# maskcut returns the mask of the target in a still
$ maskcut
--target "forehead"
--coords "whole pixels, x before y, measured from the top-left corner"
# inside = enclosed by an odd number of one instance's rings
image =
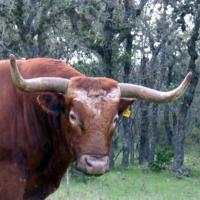
[[[103,108],[105,108],[109,106],[116,105],[117,102],[119,102],[120,96],[120,90],[116,81],[106,78],[76,78],[78,79],[73,79],[68,88],[70,94],[74,101],[80,102],[84,104],[89,109],[97,114],[101,112]]]

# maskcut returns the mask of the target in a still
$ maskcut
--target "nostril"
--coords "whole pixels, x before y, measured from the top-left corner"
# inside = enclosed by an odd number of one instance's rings
[[[91,167],[93,166],[91,162],[86,158],[85,157],[85,161],[88,166]]]

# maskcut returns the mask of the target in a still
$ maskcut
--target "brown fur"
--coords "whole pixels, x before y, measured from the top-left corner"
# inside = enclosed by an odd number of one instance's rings
[[[105,102],[103,99],[100,106],[102,110],[102,115],[95,118],[94,114],[89,110],[87,106],[73,99],[73,96],[64,96],[60,94],[46,93],[25,93],[16,89],[12,82],[9,69],[9,60],[0,61],[0,160],[0,199],[9,200],[40,200],[44,199],[58,187],[63,176],[70,162],[76,159],[82,154],[107,155],[108,153],[111,139],[114,129],[111,125],[113,118],[118,111],[119,106],[119,102],[115,101]],[[108,92],[113,88],[117,87],[117,82],[113,80],[105,78],[88,78],[83,75],[63,62],[58,60],[46,58],[37,58],[24,61],[18,61],[19,68],[24,78],[41,77],[58,77],[69,78],[76,77],[71,80],[73,88],[81,88],[85,90],[104,90]],[[73,126],[69,121],[69,113],[72,108],[78,113],[80,119],[81,125],[77,127]],[[46,111],[51,108],[51,112]],[[123,107],[127,107],[128,104]]]
[[[78,88],[83,89],[87,91],[90,90],[94,90],[94,87],[96,91],[100,90],[104,90],[108,92],[112,89],[112,88],[117,87],[117,82],[114,80],[106,78],[101,77],[99,78],[82,77],[76,77],[74,78],[73,79],[73,84],[71,84],[71,87],[76,88]]]

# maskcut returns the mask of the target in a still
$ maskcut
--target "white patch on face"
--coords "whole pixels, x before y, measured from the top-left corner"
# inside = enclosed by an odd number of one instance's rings
[[[120,89],[118,86],[117,88],[113,88],[110,92],[108,92],[104,90],[92,90],[88,91],[81,89],[75,91],[75,100],[80,101],[86,105],[87,105],[87,107],[97,115],[101,115],[101,101],[105,101],[103,102],[110,101],[115,102],[119,101],[120,95]]]

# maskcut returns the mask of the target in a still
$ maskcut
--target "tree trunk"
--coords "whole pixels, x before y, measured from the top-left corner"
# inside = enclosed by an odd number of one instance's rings
[[[172,146],[173,142],[173,134],[172,129],[170,124],[169,111],[169,106],[167,103],[164,108],[164,124],[167,135],[167,144],[168,146]]]
[[[149,117],[149,103],[141,101],[140,106],[141,111],[140,128],[140,132],[139,157],[139,164],[141,165],[145,164],[146,161],[148,161],[149,155]],[[147,60],[145,56],[143,54],[143,57],[141,61],[140,76],[141,74],[141,84],[145,86],[149,85],[148,84],[147,69]]]
[[[133,128],[131,132],[130,130],[130,164],[133,165],[134,163],[135,151],[134,147],[135,139],[134,135],[135,137],[135,131],[133,131]]]
[[[112,21],[113,13],[113,6],[108,3],[106,6],[106,10],[108,14],[108,17],[104,25],[103,30],[103,35],[104,39],[103,43],[102,54],[101,54],[104,65],[104,69],[103,73],[106,77],[111,78],[113,78],[112,75],[113,59],[112,42],[114,35],[111,22]],[[115,142],[113,139],[112,142],[109,154],[110,164],[110,168],[113,168],[115,163],[115,159],[114,161],[115,155],[115,151],[114,153],[115,146]]]
[[[173,129],[175,132],[176,125],[173,125],[173,127],[171,127],[170,122],[170,108],[169,104],[166,104],[164,108],[164,126],[166,131],[167,139],[167,144],[168,146],[172,146],[173,144]],[[166,86],[169,87],[172,82],[172,73],[175,60],[175,57],[170,65],[169,64],[167,78],[166,82]],[[176,114],[175,113],[174,111],[172,114],[173,119],[173,124],[177,122],[174,121],[176,119],[174,118]]]
[[[131,124],[131,119],[124,118],[123,121],[123,143],[122,154],[123,152],[122,157],[122,163],[121,163],[123,168],[127,168],[129,165],[130,152],[131,142],[131,128],[130,130]]]
[[[112,74],[113,58],[112,59],[113,54],[112,47],[112,43],[114,35],[114,32],[112,27],[112,23],[113,11],[114,9],[112,5],[108,4],[106,5],[106,9],[109,15],[104,25],[103,32],[104,36],[103,49],[103,61],[105,66],[104,67],[104,73],[106,77],[112,78]]]
[[[200,2],[199,4],[197,0],[196,5],[197,11],[197,15],[195,19],[194,27],[192,31],[191,37],[188,42],[188,52],[190,56],[189,67],[188,65],[188,70],[192,71],[193,75],[190,86],[189,86],[188,90],[183,99],[183,101],[181,105],[180,106],[178,114],[178,122],[177,127],[178,129],[176,137],[175,150],[175,152],[173,164],[173,171],[176,176],[181,176],[185,173],[182,166],[183,166],[184,156],[184,142],[185,136],[186,120],[188,111],[193,99],[196,87],[198,83],[199,77],[199,73],[196,68],[196,63],[195,63],[198,57],[198,54],[196,50],[196,43],[198,39],[199,35],[200,21]]]
[[[174,132],[175,132],[173,135],[175,135],[176,132],[177,128],[177,113],[174,111],[172,111],[172,116],[173,122],[172,123]]]
[[[123,124],[123,152],[122,163],[121,163],[123,168],[124,168],[128,167],[129,163],[130,154],[131,148],[131,134],[132,136],[131,122],[133,120],[126,118],[124,118],[122,122]],[[124,74],[123,81],[125,82],[129,82],[129,78],[131,69],[131,61],[132,49],[132,45],[133,37],[131,33],[131,28],[128,28],[126,33],[125,42],[125,52],[128,56],[124,64]],[[124,19],[124,23],[128,23],[128,20],[131,13],[130,14],[131,3],[133,3],[129,0],[124,0],[125,14]]]
[[[151,143],[150,147],[149,160],[150,162],[154,161],[154,159],[155,151],[158,139],[158,128],[157,126],[158,122],[157,124],[158,112],[158,104],[153,104],[152,109],[152,132]]]
[[[162,31],[162,38],[161,36],[160,44],[155,48],[153,40],[152,41],[151,49],[153,57],[152,58],[150,63],[151,71],[152,82],[154,86],[154,88],[157,88],[158,90],[162,87],[163,81],[164,80],[166,76],[165,74],[166,68],[165,70],[166,64],[166,43],[168,40],[168,36],[170,33],[165,34],[167,33],[164,31]],[[154,161],[154,159],[156,148],[158,141],[158,117],[159,105],[157,104],[153,104],[152,107],[152,121],[151,119],[152,125],[152,136],[150,142],[150,147],[149,160],[150,162]],[[168,30],[170,24],[166,23],[166,14],[167,6],[168,4],[163,2],[164,6],[163,14],[162,18],[163,24],[162,22],[161,30]],[[159,53],[161,54],[160,57],[160,66],[156,68],[156,61]]]
[[[145,164],[146,161],[148,161],[149,155],[149,133],[148,135],[149,129],[149,103],[143,102],[142,101],[140,105],[141,111],[141,118],[140,137],[139,154],[139,164],[141,165]]]
[[[112,139],[112,141],[109,153],[109,168],[112,169],[114,168],[115,161],[114,160],[115,156],[114,151],[114,142]]]

